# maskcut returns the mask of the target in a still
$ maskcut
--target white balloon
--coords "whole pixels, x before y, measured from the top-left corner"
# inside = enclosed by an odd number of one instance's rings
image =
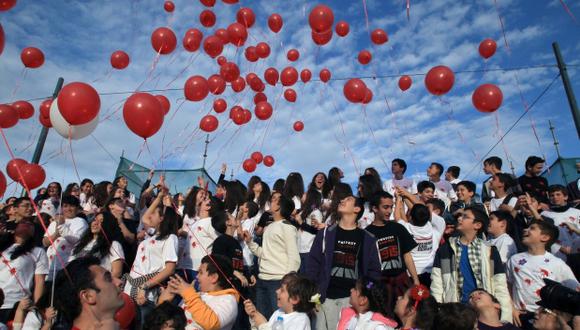
[[[58,108],[58,101],[56,97],[52,103],[49,114],[51,123],[53,127],[57,132],[60,135],[67,139],[70,137],[70,139],[77,140],[85,137],[89,135],[94,131],[97,126],[99,121],[99,117],[98,115],[91,121],[85,124],[79,125],[70,125],[64,118],[60,112]]]

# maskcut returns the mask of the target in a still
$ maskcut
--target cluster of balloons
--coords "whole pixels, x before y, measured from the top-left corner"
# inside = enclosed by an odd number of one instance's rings
[[[326,45],[332,38],[333,33],[332,28],[334,21],[334,14],[331,8],[325,5],[316,5],[311,11],[309,15],[309,24],[311,28],[311,37],[314,43],[320,46]],[[347,25],[347,34],[348,32],[348,23]]]
[[[8,176],[14,181],[19,183],[29,189],[34,189],[42,185],[46,178],[46,174],[42,166],[38,164],[29,164],[26,160],[18,158],[14,158],[7,163],[6,168],[6,172]],[[2,195],[1,182],[0,184],[0,196]],[[2,181],[1,177],[0,181]]]
[[[370,103],[373,97],[373,93],[366,85],[363,80],[357,78],[353,78],[348,80],[345,84],[343,88],[343,92],[347,100],[353,103],[361,103],[366,104]]]
[[[256,151],[251,154],[250,158],[249,158],[245,160],[244,161],[242,165],[243,168],[246,172],[251,173],[255,171],[257,167],[257,165],[263,162],[263,163],[266,167],[270,167],[274,165],[275,161],[273,157],[270,155],[263,156],[261,152],[257,151]]]
[[[0,127],[5,128],[9,128],[17,124],[18,120],[23,120],[31,118],[34,114],[34,108],[32,104],[27,101],[22,100],[11,103],[13,104],[0,104]]]

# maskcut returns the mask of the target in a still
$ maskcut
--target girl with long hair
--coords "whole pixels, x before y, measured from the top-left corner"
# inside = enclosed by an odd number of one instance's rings
[[[296,172],[291,172],[286,179],[283,192],[283,195],[294,202],[295,210],[299,211],[302,207],[302,201],[304,193],[304,184],[303,179],[300,173]]]
[[[364,209],[363,214],[358,223],[360,228],[364,229],[374,221],[374,214],[370,205],[370,200],[373,198],[374,194],[382,190],[380,182],[375,179],[374,175],[366,174],[359,177],[358,189],[358,193],[359,197],[363,200],[364,204]]]
[[[257,176],[253,176],[252,178],[256,178],[260,180],[252,182],[251,178],[248,184],[248,196],[247,201],[251,201],[255,203],[259,206],[259,215],[268,210],[269,210],[269,204],[268,202],[270,198],[270,189],[268,185]]]
[[[308,190],[301,212],[296,216],[296,220],[299,225],[298,232],[298,248],[301,260],[300,273],[305,272],[306,262],[316,234],[318,230],[325,227],[321,210],[322,204],[322,195],[315,187]]]
[[[96,213],[96,209],[99,208],[95,205],[94,190],[94,184],[92,180],[86,178],[81,181],[79,198],[81,207],[84,213],[88,215]]]
[[[312,178],[312,179],[309,185],[308,184],[308,189],[315,189],[319,191],[322,195],[322,200],[327,199],[330,197],[331,187],[327,177],[325,173],[321,172],[317,172]]]
[[[333,167],[329,170],[328,175],[328,180],[330,187],[331,190],[335,188],[335,186],[339,183],[341,183],[341,179],[342,179],[344,175],[341,169],[337,167]]]

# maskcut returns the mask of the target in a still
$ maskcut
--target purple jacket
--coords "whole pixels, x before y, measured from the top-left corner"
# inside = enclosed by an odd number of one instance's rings
[[[331,275],[331,270],[336,239],[337,227],[336,224],[318,232],[315,238],[306,263],[306,276],[312,280],[317,284],[321,298],[321,302],[325,301]],[[361,258],[363,260],[358,260],[359,264],[359,277],[366,276],[378,280],[381,278],[381,265],[376,238],[370,233],[363,229],[364,234]]]

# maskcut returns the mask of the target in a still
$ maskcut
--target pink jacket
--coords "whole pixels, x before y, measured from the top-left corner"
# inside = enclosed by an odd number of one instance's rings
[[[358,316],[357,312],[351,307],[342,308],[340,315],[340,319],[336,330],[345,330],[347,326],[352,319],[353,318]],[[393,329],[397,327],[397,322],[386,317],[379,313],[373,313],[368,325],[371,326],[373,323],[376,327],[377,324],[383,325],[387,327],[393,328]],[[357,328],[363,329],[367,328],[362,324],[357,324]],[[370,329],[374,328],[374,326],[368,328]]]

